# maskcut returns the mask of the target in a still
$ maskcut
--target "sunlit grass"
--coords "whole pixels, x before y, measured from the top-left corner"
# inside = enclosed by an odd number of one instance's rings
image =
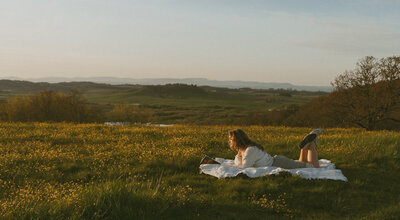
[[[397,186],[400,176],[400,133],[386,131],[370,132],[359,129],[326,129],[320,138],[320,145],[318,149],[320,157],[332,160],[348,179],[349,183],[327,180],[306,180],[288,175],[270,176],[254,179],[243,177],[219,180],[210,176],[199,174],[198,163],[204,153],[214,157],[233,158],[234,154],[227,146],[227,131],[238,127],[224,126],[191,126],[179,125],[171,127],[129,126],[113,127],[95,124],[85,124],[79,125],[60,123],[55,124],[37,123],[32,124],[16,123],[1,123],[0,128],[0,216],[7,218],[168,218],[192,218],[215,217],[230,219],[261,218],[268,216],[276,218],[334,218],[338,217],[359,218],[368,218],[370,213],[375,218],[388,218],[399,213],[400,191]],[[264,145],[267,152],[273,155],[280,154],[296,159],[299,154],[297,144],[311,128],[265,127],[251,126],[242,128],[251,137]]]

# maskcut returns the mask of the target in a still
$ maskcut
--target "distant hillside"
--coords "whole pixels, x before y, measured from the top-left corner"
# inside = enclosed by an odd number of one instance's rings
[[[135,114],[146,114],[151,116],[151,122],[165,124],[173,123],[184,124],[188,123],[201,124],[228,124],[237,123],[241,124],[250,122],[259,123],[259,115],[267,113],[275,109],[279,113],[281,109],[294,108],[293,106],[304,104],[317,97],[327,95],[327,92],[300,91],[291,89],[265,89],[237,88],[227,88],[177,83],[162,85],[132,85],[128,84],[120,85],[113,85],[101,83],[85,82],[71,82],[53,83],[43,82],[35,83],[26,81],[8,80],[0,80],[0,110],[7,100],[11,100],[17,96],[39,93],[44,90],[51,90],[63,93],[69,93],[73,90],[81,92],[84,102],[94,108],[96,108],[96,112],[100,115],[98,118],[105,121],[116,120],[112,114],[122,113],[118,109],[120,105],[132,105],[136,107]],[[0,112],[0,117],[6,115]],[[113,109],[117,109],[114,113]]]
[[[161,85],[177,83],[186,84],[192,84],[200,86],[211,86],[215,87],[236,88],[268,89],[289,89],[309,91],[318,91],[331,92],[333,87],[327,86],[307,86],[295,85],[288,83],[270,83],[250,81],[226,81],[210,80],[203,78],[185,78],[181,79],[171,78],[164,78],[152,79],[148,78],[142,79],[122,78],[112,77],[81,77],[75,78],[53,77],[48,78],[42,78],[20,79],[22,80],[26,80],[34,82],[48,82],[52,83],[67,82],[83,82],[81,81],[90,82],[103,83],[115,85],[127,84],[146,85]],[[18,79],[17,77],[12,79]]]
[[[165,85],[153,85],[145,86],[141,88],[136,90],[135,93],[137,95],[153,96],[166,97],[204,97],[208,95],[208,94],[204,88],[198,87],[194,85],[178,84],[169,84]]]
[[[52,90],[66,93],[72,90],[78,90],[82,92],[97,90],[111,90],[126,89],[122,86],[115,86],[107,84],[103,84],[90,82],[63,82],[59,83],[37,82],[38,83],[33,82],[16,80],[0,80],[0,93],[23,93],[21,94],[30,93],[36,93],[40,92],[44,90]]]

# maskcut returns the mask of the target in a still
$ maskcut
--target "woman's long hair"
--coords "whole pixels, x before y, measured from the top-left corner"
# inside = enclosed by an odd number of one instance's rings
[[[260,149],[260,150],[264,150],[264,147],[260,144],[250,139],[244,131],[240,129],[237,129],[229,131],[229,134],[232,138],[233,136],[233,142],[234,148],[242,150],[246,150],[248,146],[254,146]]]

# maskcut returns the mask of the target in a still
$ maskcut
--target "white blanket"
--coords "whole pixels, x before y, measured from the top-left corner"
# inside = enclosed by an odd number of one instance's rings
[[[327,179],[347,181],[347,179],[342,173],[340,169],[335,169],[335,165],[328,160],[324,159],[319,159],[320,168],[308,168],[286,169],[271,166],[269,167],[257,167],[241,168],[234,166],[234,162],[235,161],[221,158],[214,159],[222,164],[200,164],[200,173],[208,174],[219,178],[234,177],[241,173],[245,174],[251,178],[254,178],[266,175],[277,174],[284,171],[289,172],[293,175],[296,175],[306,179]]]

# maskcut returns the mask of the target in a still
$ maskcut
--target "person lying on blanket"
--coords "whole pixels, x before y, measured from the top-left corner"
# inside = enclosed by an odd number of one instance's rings
[[[299,160],[297,161],[291,159],[284,156],[279,155],[271,156],[267,153],[263,151],[264,147],[256,142],[250,139],[244,131],[240,129],[237,129],[229,131],[229,139],[228,141],[229,147],[237,153],[235,157],[235,165],[242,168],[253,167],[275,166],[287,169],[304,168],[319,168],[318,155],[316,149],[318,142],[317,136],[322,133],[322,129],[318,128],[310,132],[299,144],[300,152]]]

